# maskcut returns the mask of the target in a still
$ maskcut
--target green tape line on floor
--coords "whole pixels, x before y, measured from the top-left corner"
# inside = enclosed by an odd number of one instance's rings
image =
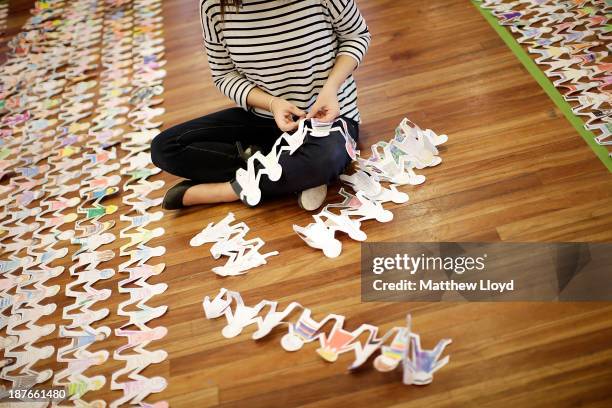
[[[609,152],[605,147],[598,144],[595,140],[595,135],[584,127],[584,122],[572,112],[570,104],[566,101],[560,93],[529,55],[504,26],[500,25],[497,19],[489,10],[481,8],[478,0],[471,0],[474,5],[493,28],[528,71],[534,78],[564,115],[586,142],[608,170],[612,173],[612,158],[609,157]]]

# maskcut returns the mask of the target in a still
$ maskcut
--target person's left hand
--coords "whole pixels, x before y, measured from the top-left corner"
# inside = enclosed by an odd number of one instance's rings
[[[331,90],[324,87],[319,94],[316,101],[310,110],[306,118],[309,119],[315,118],[320,121],[329,123],[333,122],[338,118],[340,111],[337,95],[337,91]]]

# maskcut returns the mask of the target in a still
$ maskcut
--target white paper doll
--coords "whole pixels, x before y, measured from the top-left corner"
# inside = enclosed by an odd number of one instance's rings
[[[231,303],[235,300],[236,292],[231,292],[224,288],[222,288],[212,301],[207,295],[203,301],[203,308],[207,319],[214,319],[224,315],[226,309],[230,307]]]
[[[291,302],[283,311],[277,311],[278,302],[266,302],[265,306],[269,307],[268,313],[263,318],[261,317],[256,318],[257,330],[253,333],[252,338],[255,340],[261,339],[267,335],[277,326],[285,324],[289,325],[290,323],[284,321],[293,311],[300,309],[304,309],[302,305],[296,302]]]
[[[226,338],[233,338],[240,334],[244,328],[252,324],[256,323],[256,318],[265,305],[264,300],[253,307],[246,306],[239,294],[234,297],[235,303],[233,311],[231,307],[226,308],[224,314],[227,320],[227,325],[222,330],[222,335]]]
[[[190,245],[195,247],[200,246],[206,243],[211,243],[228,239],[233,234],[237,233],[245,235],[249,230],[248,226],[244,223],[240,223],[236,225],[231,225],[235,220],[235,215],[231,212],[223,219],[217,223],[210,223],[199,233],[190,240]]]

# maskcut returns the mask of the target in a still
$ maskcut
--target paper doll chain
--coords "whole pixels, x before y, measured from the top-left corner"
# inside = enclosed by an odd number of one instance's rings
[[[8,334],[18,334],[17,346],[26,343],[25,348],[34,352],[24,355],[32,360],[28,365],[34,364],[38,357],[45,358],[50,356],[49,352],[53,353],[53,348],[35,349],[40,352],[35,352],[31,345],[44,332],[44,336],[55,329],[55,325],[47,325],[43,327],[38,327],[33,324],[40,315],[49,313],[54,309],[55,305],[40,306],[37,302],[41,300],[45,295],[50,296],[57,292],[57,287],[48,288],[35,284],[35,290],[24,290],[18,289],[14,298],[12,320],[19,319],[18,322],[27,322],[28,330],[16,332],[12,331],[11,322],[7,330]],[[65,251],[60,252],[51,249],[54,243],[54,235],[42,235],[39,230],[34,232],[33,236],[39,239],[40,243],[27,249],[29,254],[35,255],[36,260],[30,264],[30,266],[39,264],[42,268],[48,263],[59,257],[65,255]],[[7,346],[7,354],[15,357],[15,363],[9,366],[5,366],[2,374],[4,378],[8,377],[14,383],[28,383],[29,386],[45,380],[50,376],[49,369],[37,376],[28,371],[25,376],[20,377],[7,376],[8,372],[27,364],[22,362],[24,357],[23,353],[12,354]],[[57,227],[63,222],[61,218],[50,223],[44,223],[41,229],[52,227],[52,232],[57,233]],[[19,307],[23,299],[27,299],[27,304],[33,309],[26,309],[20,313]],[[23,177],[30,180],[35,174],[28,168],[28,172],[22,172]],[[44,246],[48,250],[41,254],[32,250]],[[23,198],[30,190],[26,187],[19,198]],[[24,272],[20,277],[25,277],[31,271],[24,268]],[[34,158],[31,162],[36,163],[40,158]],[[21,224],[21,218],[17,216],[18,224]],[[28,204],[20,201],[21,206]],[[32,216],[37,211],[31,211]],[[55,272],[60,273],[62,268]]]
[[[15,295],[3,296],[3,301],[8,300],[12,307],[11,314],[6,325],[7,337],[2,339],[3,346],[5,350],[5,357],[12,362],[2,368],[0,375],[3,379],[13,382],[13,385],[26,384],[30,387],[45,381],[51,377],[51,370],[36,371],[31,368],[40,359],[47,359],[54,353],[54,348],[50,346],[40,348],[33,345],[40,338],[49,334],[55,330],[55,324],[49,324],[42,326],[35,324],[41,317],[52,313],[56,309],[56,304],[39,304],[44,298],[55,295],[60,289],[57,285],[49,287],[42,284],[52,276],[37,275],[33,273],[29,277],[24,274],[16,286]],[[19,369],[20,376],[14,376],[8,373]],[[16,328],[25,324],[25,331]],[[33,284],[34,288],[30,289],[24,288]],[[55,277],[63,268],[59,271],[54,271]],[[23,347],[23,351],[16,351]]]
[[[17,384],[26,384],[30,387],[37,383],[47,380],[51,375],[50,369],[40,373],[33,373],[30,368],[38,359],[50,357],[54,351],[53,347],[36,348],[31,345],[42,335],[46,335],[55,330],[55,325],[37,326],[33,323],[41,316],[50,313],[56,308],[54,304],[42,306],[38,303],[43,297],[53,295],[58,292],[58,287],[48,288],[35,282],[33,290],[27,290],[17,289],[11,319],[26,323],[28,330],[14,331],[10,322],[7,330],[7,334],[17,334],[17,345],[25,344],[26,354],[18,353],[14,355],[7,347],[7,355],[14,357],[15,363],[9,366],[5,366],[2,372],[2,377],[13,382],[13,387]],[[35,245],[31,245],[28,249],[29,254],[35,255],[35,260],[28,266],[40,265],[38,271],[41,277],[48,272],[57,276],[63,268],[48,269],[47,264],[66,254],[66,250],[58,251],[51,247],[57,242],[56,238],[59,232],[58,227],[68,220],[60,215],[61,208],[56,207],[54,212],[55,217],[49,220],[37,216],[37,221],[43,221],[41,228],[33,231],[33,236],[39,242]],[[38,197],[26,195],[32,190],[26,187],[18,198],[18,204],[27,205],[33,199]],[[29,179],[36,175],[33,167],[23,169],[22,174],[24,178]],[[15,377],[7,374],[23,365],[27,368],[21,370],[26,375]],[[43,156],[33,156],[29,163],[35,163],[49,155],[43,153]],[[29,275],[36,276],[35,271],[24,267],[23,277]],[[29,308],[21,311],[15,307],[23,304],[24,298]],[[43,234],[42,230],[51,228],[51,234]],[[36,253],[37,248],[46,249],[43,253]],[[30,147],[25,153],[37,153]],[[22,145],[28,138],[23,136],[20,141]],[[40,204],[49,204],[43,198]],[[24,358],[29,358],[31,362],[23,362]],[[36,116],[26,118],[36,121]],[[25,129],[21,129],[22,135],[26,135]],[[34,208],[31,215],[37,213]],[[31,188],[38,184],[31,184]],[[53,210],[50,204],[49,211]],[[45,126],[53,123],[49,122]]]
[[[239,185],[241,189],[240,198],[251,206],[257,205],[261,199],[261,192],[259,186],[262,176],[266,175],[271,181],[276,182],[282,177],[282,166],[278,163],[282,154],[287,153],[291,155],[301,147],[308,133],[318,137],[324,136],[328,135],[331,130],[337,131],[345,138],[345,146],[348,154],[353,158],[358,153],[355,142],[348,134],[346,122],[341,118],[340,121],[344,126],[331,129],[331,125],[327,124],[323,130],[316,128],[313,124],[313,129],[306,128],[306,120],[300,120],[298,128],[294,133],[290,135],[286,133],[282,134],[277,140],[268,154],[264,155],[259,152],[256,153],[249,158],[246,163],[246,169],[239,169],[236,173],[236,181]]]
[[[144,348],[152,341],[162,339],[168,331],[165,327],[150,328],[147,324],[167,311],[167,306],[152,308],[146,304],[151,298],[164,292],[168,286],[164,284],[152,285],[146,282],[150,276],[159,274],[163,271],[164,265],[151,266],[154,258],[164,254],[166,248],[146,246],[150,241],[164,234],[163,228],[148,229],[149,224],[160,220],[162,212],[148,212],[161,204],[161,199],[151,199],[148,195],[164,187],[162,182],[151,182],[146,179],[160,172],[152,163],[148,151],[152,137],[156,135],[161,122],[151,120],[163,113],[163,109],[149,109],[149,100],[130,99],[129,124],[131,129],[120,148],[128,153],[122,160],[121,174],[129,177],[123,185],[124,194],[121,202],[130,209],[120,219],[130,223],[120,231],[120,238],[129,240],[120,247],[120,256],[128,256],[128,260],[119,265],[119,272],[128,273],[129,277],[120,281],[118,286],[119,292],[129,294],[131,298],[119,304],[116,314],[128,317],[128,322],[114,332],[117,337],[126,337],[127,343],[113,352],[113,359],[125,362],[125,366],[111,375],[111,390],[122,390],[123,396],[111,403],[110,407],[118,407],[128,403],[141,405],[149,394],[163,391],[168,384],[163,377],[146,378],[140,374],[150,364],[159,364],[167,358],[167,353],[162,350],[149,351]],[[156,41],[157,46],[154,50],[135,48],[132,55],[132,72],[137,73],[141,68],[140,60],[158,59],[163,52],[163,40],[156,31],[143,34],[142,42]],[[150,68],[149,73],[159,72],[146,77],[133,74],[130,88],[133,96],[135,90],[160,86],[165,70]],[[145,2],[134,1],[133,6],[133,24],[138,27],[146,25],[146,15],[162,5],[160,1]],[[155,405],[161,408],[168,405],[164,401]]]
[[[109,279],[115,272],[111,269],[98,269],[101,263],[112,259],[115,255],[112,250],[98,251],[98,247],[112,242],[115,238],[113,234],[103,232],[108,228],[101,227],[101,219],[117,210],[115,206],[105,206],[101,204],[104,199],[118,191],[113,187],[120,181],[111,175],[116,168],[111,163],[116,157],[111,149],[110,154],[98,149],[95,142],[90,142],[85,147],[93,150],[92,154],[86,151],[82,155],[82,172],[87,175],[81,182],[79,194],[82,200],[76,211],[82,216],[75,224],[75,230],[82,232],[79,236],[72,236],[71,242],[81,246],[72,256],[76,262],[70,268],[70,274],[77,278],[66,286],[66,296],[75,298],[75,302],[63,309],[63,319],[73,322],[60,328],[60,336],[70,340],[70,343],[60,348],[57,355],[58,362],[67,363],[67,367],[56,374],[53,380],[54,385],[62,385],[68,388],[71,401],[78,406],[87,405],[102,407],[107,404],[103,401],[84,402],[83,397],[90,391],[100,389],[107,382],[104,376],[89,377],[84,374],[91,366],[103,364],[108,358],[109,352],[102,350],[92,353],[87,350],[94,342],[105,340],[110,334],[110,329],[106,326],[94,328],[93,324],[105,318],[109,313],[109,309],[94,309],[96,303],[109,297],[111,291],[94,289],[94,284],[101,279]],[[103,5],[99,8],[96,2],[89,2],[87,9],[91,16],[103,10]],[[73,131],[81,132],[89,130],[87,124],[79,125],[78,119],[71,124]],[[88,48],[100,43],[101,30],[92,37],[98,39],[92,44],[87,44]],[[85,83],[80,81],[73,86],[71,95],[79,94],[78,86]],[[68,68],[79,63],[75,58]],[[81,117],[89,116],[82,112]]]
[[[220,276],[235,276],[243,274],[253,268],[267,264],[267,257],[278,255],[278,251],[275,251],[263,254],[259,252],[265,243],[261,238],[257,238],[245,240],[245,236],[250,230],[248,226],[243,222],[232,225],[235,220],[234,214],[230,212],[223,220],[215,224],[211,223],[199,233],[191,239],[190,245],[195,247],[200,246],[206,243],[213,243],[210,251],[215,259],[225,256],[229,259],[224,266],[212,268],[213,272]]]
[[[113,88],[110,88],[107,86],[106,85],[103,80],[103,83],[101,85],[101,89],[108,91],[110,89],[112,91]]]
[[[264,300],[253,306],[246,306],[240,294],[223,288],[213,299],[205,297],[203,303],[206,318],[215,319],[224,316],[227,324],[222,331],[223,337],[230,338],[237,336],[248,326],[256,326],[252,338],[258,340],[266,336],[278,327],[286,328],[287,332],[281,339],[281,345],[287,351],[297,351],[307,343],[318,342],[317,354],[328,362],[335,362],[341,354],[353,352],[355,359],[348,369],[353,370],[361,366],[379,351],[380,353],[374,360],[374,367],[380,372],[391,372],[401,364],[404,371],[404,384],[409,385],[425,385],[432,382],[433,374],[448,363],[449,356],[440,359],[445,348],[451,343],[451,339],[442,339],[433,350],[422,350],[419,335],[412,331],[410,314],[405,327],[395,327],[380,337],[378,327],[367,324],[363,324],[353,331],[344,328],[345,316],[331,314],[319,321],[313,318],[311,310],[296,302],[291,302],[284,310],[279,310],[277,302]],[[363,343],[359,338],[367,332],[367,338]],[[334,322],[328,332],[325,328],[330,322]]]
[[[81,388],[82,388],[82,387],[81,386]],[[82,392],[81,393],[82,395]]]
[[[532,3],[525,8],[518,2],[510,2],[503,0],[485,0],[480,6],[492,11],[502,25],[508,26],[517,37],[518,42],[526,45],[530,53],[535,55],[535,62],[543,67],[543,70],[557,88],[562,88],[567,91],[561,93],[566,101],[571,103],[575,114],[589,117],[585,127],[596,134],[595,143],[606,146],[612,145],[612,100],[610,93],[612,82],[610,75],[610,64],[606,62],[612,48],[610,47],[609,18],[612,7],[604,1],[558,2],[558,4]],[[600,45],[607,45],[605,51],[594,51],[593,48]]]

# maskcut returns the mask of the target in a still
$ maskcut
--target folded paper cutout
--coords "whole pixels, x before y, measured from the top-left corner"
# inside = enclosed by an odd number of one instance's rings
[[[261,339],[278,327],[286,328],[287,332],[281,339],[281,345],[286,351],[293,352],[301,349],[308,343],[318,342],[317,354],[326,361],[333,363],[344,353],[353,353],[354,360],[348,369],[352,371],[357,369],[367,362],[377,351],[381,352],[373,361],[373,365],[379,372],[390,372],[401,366],[404,370],[403,381],[405,385],[425,385],[432,382],[434,373],[449,363],[449,356],[440,359],[446,347],[451,343],[450,339],[442,339],[433,350],[424,350],[421,346],[420,336],[412,331],[410,314],[405,327],[394,327],[380,337],[378,327],[364,323],[355,330],[346,329],[344,316],[331,314],[320,320],[314,319],[311,310],[296,302],[291,302],[284,310],[279,310],[277,302],[264,300],[253,306],[247,306],[239,293],[222,288],[214,298],[206,296],[203,301],[203,309],[207,319],[225,317],[227,324],[222,330],[222,335],[227,338],[232,338],[241,334],[248,327],[253,325],[256,329],[251,336],[255,340]],[[363,341],[364,333],[368,337]]]
[[[425,177],[414,172],[414,168],[420,169],[439,165],[441,161],[437,147],[448,140],[448,135],[439,135],[430,129],[424,130],[405,118],[396,129],[395,136],[390,142],[380,142],[372,146],[372,156],[366,159],[356,156],[357,171],[353,174],[340,176],[341,180],[355,191],[354,195],[342,189],[339,194],[345,199],[340,203],[328,204],[321,212],[313,216],[315,222],[303,227],[294,224],[293,229],[306,244],[313,248],[322,250],[325,256],[335,258],[341,254],[342,244],[335,236],[338,231],[345,232],[352,240],[363,241],[368,238],[361,228],[362,221],[375,220],[379,222],[390,222],[393,218],[392,212],[383,208],[382,204],[392,202],[400,204],[410,200],[406,193],[398,191],[397,186],[406,184],[419,185],[425,181]],[[314,122],[318,135],[325,136],[330,128],[318,123]],[[339,209],[341,214],[333,214],[333,209]],[[388,187],[382,185],[381,181],[389,183]]]
[[[245,237],[250,230],[248,226],[243,222],[231,225],[235,220],[234,214],[230,212],[227,216],[218,223],[211,223],[199,233],[190,240],[190,245],[195,247],[203,245],[207,243],[213,243],[210,251],[214,259],[218,259],[223,256],[227,257],[228,259],[225,265],[212,268],[213,272],[220,276],[235,276],[243,274],[249,270],[263,265],[267,263],[267,257],[278,255],[277,251],[262,254],[260,251],[265,243],[262,239],[258,238],[246,240]]]

